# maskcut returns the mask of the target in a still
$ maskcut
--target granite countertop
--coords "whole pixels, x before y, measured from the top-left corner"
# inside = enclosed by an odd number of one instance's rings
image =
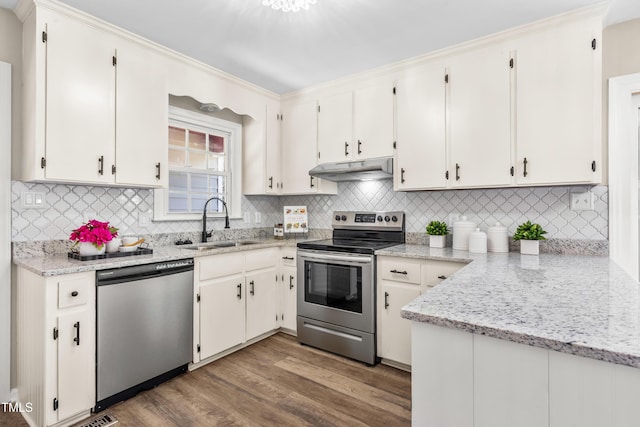
[[[475,254],[449,249],[438,249],[417,245],[402,245],[375,252],[380,255],[469,262],[463,268],[403,308],[402,317],[412,320],[455,329],[618,364],[640,368],[640,285],[607,257],[545,254],[534,256],[516,253],[502,254]]]
[[[27,257],[13,257],[13,263],[42,276],[50,276],[122,267],[198,257],[203,256],[252,250],[273,247],[290,246],[295,247],[298,240],[278,240],[271,238],[266,239],[247,239],[258,243],[249,245],[199,250],[188,249],[182,246],[162,246],[153,248],[153,254],[101,259],[92,261],[81,261],[68,258],[67,255]]]

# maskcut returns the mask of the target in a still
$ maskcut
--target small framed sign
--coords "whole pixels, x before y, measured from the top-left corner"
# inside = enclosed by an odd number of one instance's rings
[[[306,206],[284,206],[284,233],[304,233],[308,232],[308,212]]]

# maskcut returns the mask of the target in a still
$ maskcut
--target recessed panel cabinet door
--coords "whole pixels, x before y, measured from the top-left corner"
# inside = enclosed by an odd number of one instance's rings
[[[272,102],[268,102],[266,109],[266,143],[265,147],[266,153],[266,185],[265,192],[268,194],[279,194],[281,185],[281,161],[282,157],[281,148],[281,120],[279,120],[280,112],[280,107],[278,103]]]
[[[381,84],[374,86],[367,87],[355,91],[353,101],[353,142],[352,151],[354,159],[389,157],[393,155],[393,111],[394,101],[392,84]]]
[[[308,174],[309,170],[316,166],[317,146],[317,105],[315,101],[299,103],[283,106],[282,133],[283,151],[282,155],[283,163],[282,167],[283,181],[282,193],[287,194],[293,194],[316,193],[316,185]]]
[[[318,163],[337,162],[345,161],[349,160],[357,154],[357,146],[352,143],[353,133],[353,92],[346,92],[325,97],[319,100],[318,119],[318,153],[319,151]]]
[[[58,316],[58,328],[59,334],[57,339],[58,353],[58,399],[59,403],[58,412],[58,420],[64,420],[95,405],[95,384],[92,380],[95,376],[95,323],[87,309],[71,309]]]
[[[283,267],[283,274],[282,311],[282,327],[294,331],[297,329],[297,292],[296,271],[295,267]]]
[[[445,67],[434,64],[410,70],[397,83],[396,107],[397,143],[394,171],[394,186],[396,190],[408,190],[444,188],[447,182],[445,176],[446,171],[445,98]]]
[[[420,296],[420,286],[414,285],[399,284],[383,281],[382,283],[382,296],[383,300],[378,304],[382,304],[380,325],[381,325],[381,348],[378,356],[411,366],[411,321],[401,317],[401,311],[402,307]]]
[[[516,126],[516,140],[517,156],[516,171],[517,183],[521,185],[592,182],[600,181],[601,135],[601,43],[599,22],[568,23],[526,36],[516,41],[516,93],[517,103]],[[592,164],[595,160],[596,173],[592,169]]]
[[[498,44],[452,57],[448,74],[449,98],[449,140],[451,158],[449,164],[451,187],[476,187],[505,186],[511,184],[510,91],[510,79],[509,52]]]
[[[116,125],[115,177],[116,183],[157,187],[166,186],[168,173],[167,168],[168,158],[168,96],[166,78],[158,58],[152,51],[124,41],[119,41],[117,51],[117,72]]]
[[[277,328],[277,296],[275,278],[277,273],[274,268],[257,273],[247,274],[246,277],[246,329],[246,339],[249,340]]]
[[[111,62],[115,53],[111,39],[97,29],[60,15],[53,15],[47,23],[46,96],[46,162],[45,177],[51,180],[66,180],[90,183],[107,183],[113,181],[110,168],[113,163],[115,107],[115,68]]]
[[[214,281],[200,286],[200,337],[201,351],[200,356],[201,360],[245,342],[245,289],[244,276],[235,276],[230,278]]]

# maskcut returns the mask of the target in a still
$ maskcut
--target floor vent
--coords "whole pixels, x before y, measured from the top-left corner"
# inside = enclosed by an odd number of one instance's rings
[[[82,425],[78,427],[105,427],[113,425],[119,422],[113,415],[109,414],[105,414]]]

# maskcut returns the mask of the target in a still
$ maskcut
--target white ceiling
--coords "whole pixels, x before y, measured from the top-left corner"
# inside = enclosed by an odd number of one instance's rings
[[[262,6],[262,0],[111,0],[60,0],[65,3],[170,48],[277,93],[285,93],[379,66],[405,59],[574,9],[594,4],[600,0],[320,0],[307,11],[285,13]],[[613,0],[605,23],[612,24],[640,17],[640,0]],[[0,7],[14,8],[18,0],[0,0]]]

